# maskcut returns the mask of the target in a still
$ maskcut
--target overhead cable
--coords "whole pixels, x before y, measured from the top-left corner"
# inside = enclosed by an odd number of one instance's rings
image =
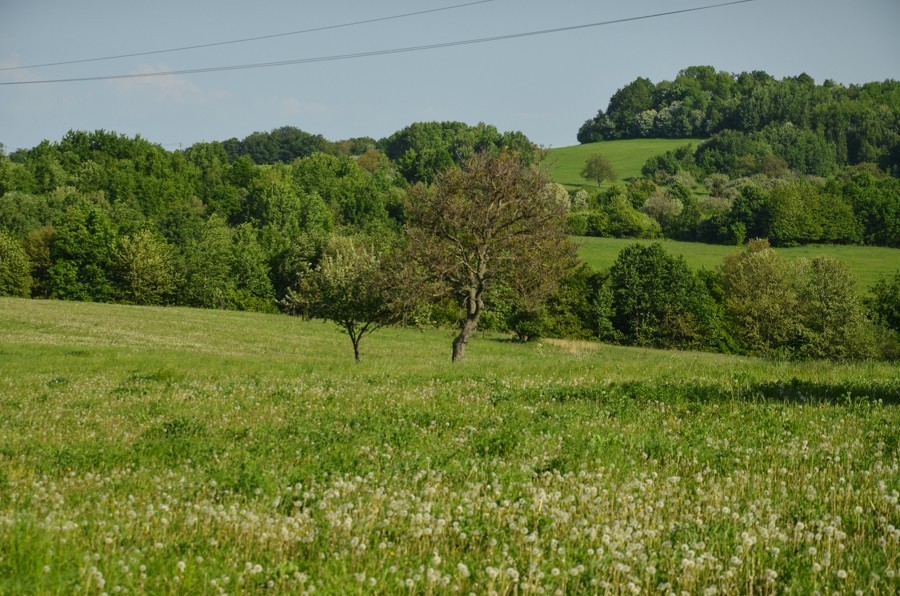
[[[82,59],[43,63],[24,66],[2,67],[0,71],[32,69],[54,66],[84,63],[176,52],[249,42],[330,30],[398,19],[427,14],[494,2],[497,0],[480,0],[472,2],[376,18],[287,32],[245,38],[232,40],[185,46],[173,48]]]
[[[258,63],[177,70],[64,78],[26,81],[0,82],[0,86],[24,85],[130,79],[177,75],[183,75],[253,69],[354,59],[470,45],[529,37],[597,27],[669,16],[718,8],[753,2],[758,0],[737,0],[729,2],[625,18],[526,32],[479,38],[399,48],[367,51],[327,56]]]

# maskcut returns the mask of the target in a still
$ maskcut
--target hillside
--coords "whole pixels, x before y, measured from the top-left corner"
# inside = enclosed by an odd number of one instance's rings
[[[702,139],[633,139],[627,140],[606,141],[551,149],[547,161],[551,180],[571,188],[582,187],[596,187],[596,182],[587,180],[581,177],[580,173],[588,157],[596,153],[602,154],[611,162],[621,181],[641,176],[641,169],[649,158],[687,144],[697,145]]]
[[[695,270],[702,268],[714,270],[720,266],[724,257],[741,249],[734,246],[675,241],[667,239],[652,240],[579,237],[577,241],[581,259],[596,270],[607,269],[612,265],[623,248],[633,243],[648,244],[659,241],[668,253],[684,257],[691,268]],[[778,254],[789,259],[812,258],[823,255],[837,259],[848,265],[857,279],[859,289],[862,294],[881,277],[891,275],[900,268],[900,250],[885,247],[836,245],[809,245],[805,246],[775,249]]]
[[[597,578],[607,578],[610,590],[651,589],[666,581],[676,592],[715,584],[724,593],[791,589],[889,592],[899,545],[887,523],[897,516],[898,367],[885,364],[786,363],[700,353],[665,352],[575,342],[511,343],[489,335],[473,341],[467,363],[450,365],[448,331],[385,329],[363,343],[363,363],[354,366],[349,341],[333,327],[280,315],[0,298],[0,593],[101,592],[198,593],[251,590],[279,593],[374,591],[511,593],[527,585],[550,592],[595,593]],[[830,535],[798,534],[800,525],[831,528]],[[722,567],[702,564],[708,560],[729,562]]]

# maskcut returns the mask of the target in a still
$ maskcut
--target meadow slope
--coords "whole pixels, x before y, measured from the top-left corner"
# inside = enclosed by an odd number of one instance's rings
[[[641,169],[649,158],[684,145],[692,145],[696,147],[703,139],[632,139],[628,140],[607,141],[556,148],[549,150],[547,161],[549,175],[551,180],[571,188],[584,187],[597,188],[596,181],[583,179],[580,174],[588,157],[597,153],[601,154],[609,160],[618,175],[620,182],[641,176]],[[605,188],[609,183],[604,183]]]
[[[701,353],[681,353],[572,342],[514,343],[490,334],[473,339],[466,363],[450,364],[451,331],[386,329],[363,341],[361,365],[354,365],[350,341],[332,325],[275,315],[0,298],[0,593],[262,593],[522,593],[673,592],[742,594],[793,591],[897,593],[900,562],[900,456],[898,452],[900,369],[886,363],[788,363]]]
[[[582,260],[596,270],[607,270],[615,261],[622,249],[633,243],[648,244],[659,241],[668,253],[678,256],[683,256],[690,267],[695,270],[701,269],[716,270],[722,263],[725,256],[746,249],[741,247],[690,242],[683,242],[667,239],[632,239],[577,237],[578,253]],[[790,260],[805,258],[812,259],[818,256],[827,256],[841,261],[848,266],[857,280],[860,293],[865,293],[879,278],[893,275],[900,267],[900,249],[886,247],[843,245],[808,245],[788,248],[775,248],[776,253]]]

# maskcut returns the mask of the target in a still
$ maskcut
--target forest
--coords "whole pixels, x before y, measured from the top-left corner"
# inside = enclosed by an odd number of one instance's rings
[[[451,122],[414,123],[381,140],[364,137],[335,141],[291,127],[169,151],[144,139],[103,131],[71,131],[60,140],[0,155],[0,294],[38,298],[280,312],[335,320],[351,337],[358,360],[361,335],[387,324],[433,325],[476,328],[509,332],[522,341],[547,336],[599,340],[623,344],[800,358],[897,358],[900,327],[900,273],[880,281],[866,297],[857,296],[849,269],[826,257],[794,264],[781,260],[770,248],[818,242],[900,246],[900,86],[892,81],[845,87],[829,81],[817,86],[807,75],[779,81],[761,72],[733,75],[693,66],[658,84],[640,78],[623,88],[578,133],[579,142],[644,137],[700,137],[705,140],[650,158],[640,177],[594,189],[570,189],[549,181],[539,168],[545,153],[520,132],[502,132],[492,125]],[[444,197],[443,214],[459,211],[463,220],[495,206],[454,202],[457,194],[488,195],[490,168],[514,168],[509,189],[538,201],[544,228],[566,235],[663,238],[747,246],[716,271],[695,272],[657,245],[624,249],[610,271],[593,271],[560,252],[550,280],[513,271],[482,278],[476,286],[435,289],[438,260],[419,262],[407,251],[418,236],[417,255],[436,255],[440,248],[420,233],[438,217],[424,208]],[[349,289],[376,299],[364,304],[339,302]],[[502,248],[533,258],[537,240],[529,252],[519,244]],[[397,286],[420,289],[399,299]]]
[[[639,138],[701,138],[701,143],[686,145],[648,160],[640,178],[623,190],[634,207],[653,217],[639,233],[715,243],[740,244],[748,238],[765,237],[777,247],[811,243],[840,243],[900,246],[900,85],[895,81],[844,86],[829,80],[818,86],[807,74],[778,80],[764,72],[725,73],[706,65],[683,69],[674,80],[655,83],[640,77],[614,93],[606,108],[584,123],[578,133],[579,142]],[[595,205],[582,216],[579,231],[594,235],[624,232],[604,229],[601,205]]]

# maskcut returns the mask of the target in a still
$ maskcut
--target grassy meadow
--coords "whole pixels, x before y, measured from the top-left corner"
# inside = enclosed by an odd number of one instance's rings
[[[606,141],[551,149],[547,161],[550,179],[571,188],[584,187],[596,188],[596,181],[583,179],[580,174],[587,158],[596,153],[604,155],[610,162],[618,175],[620,182],[632,178],[640,177],[642,168],[649,158],[687,144],[698,145],[702,139],[631,139],[629,140]]]
[[[521,344],[491,335],[475,337],[465,363],[450,364],[450,330],[384,329],[362,342],[362,363],[354,366],[350,341],[332,325],[281,316],[218,311],[0,299],[0,593],[433,593],[726,593],[897,593],[900,562],[899,369],[887,363],[788,363],[701,353],[681,353],[561,341]]]
[[[625,247],[633,243],[649,244],[655,242],[660,242],[668,253],[684,257],[690,267],[696,270],[703,268],[713,271],[720,266],[725,256],[744,249],[733,246],[686,242],[664,239],[655,240],[578,237],[576,241],[580,258],[596,270],[608,269],[615,261],[620,251]],[[900,250],[886,247],[842,245],[808,245],[805,246],[775,249],[778,254],[788,259],[813,258],[823,255],[837,259],[848,265],[857,279],[861,293],[865,293],[881,276],[890,276],[900,268]]]

